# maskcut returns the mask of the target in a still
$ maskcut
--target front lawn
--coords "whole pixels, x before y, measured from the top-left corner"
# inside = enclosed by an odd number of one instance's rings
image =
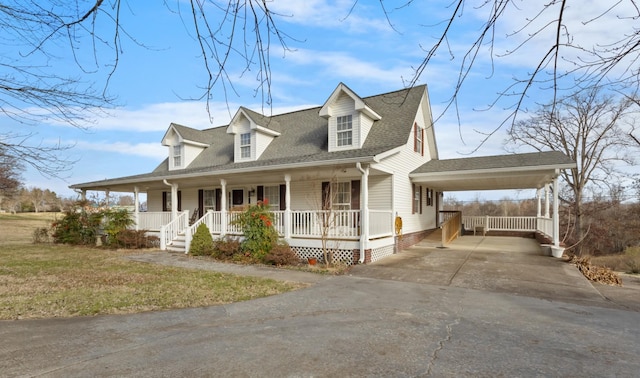
[[[303,287],[303,284],[288,283],[267,279],[238,276],[213,272],[163,266],[129,261],[123,258],[127,252],[61,245],[39,244],[1,244],[0,249],[0,319],[11,319],[65,317],[105,314],[118,314],[157,310],[217,305],[257,298],[281,293]]]

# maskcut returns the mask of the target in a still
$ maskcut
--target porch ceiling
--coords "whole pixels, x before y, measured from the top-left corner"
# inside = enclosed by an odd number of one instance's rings
[[[292,181],[307,181],[330,178],[347,179],[358,177],[362,174],[355,167],[354,163],[337,165],[308,167],[293,169],[276,169],[234,173],[222,172],[203,172],[196,175],[150,176],[142,175],[75,185],[71,188],[94,191],[127,192],[134,192],[134,187],[138,187],[140,192],[147,192],[151,190],[169,190],[168,186],[164,184],[163,179],[171,183],[178,183],[180,189],[195,189],[220,187],[220,179],[226,179],[228,187],[256,186],[255,185],[284,183],[285,173],[291,176]],[[372,169],[369,175],[388,175],[387,172]]]
[[[562,152],[552,151],[535,153],[466,158],[443,160],[432,160],[410,174],[412,182],[422,184],[438,191],[463,191],[541,188],[558,176],[561,170],[575,168],[576,164]]]

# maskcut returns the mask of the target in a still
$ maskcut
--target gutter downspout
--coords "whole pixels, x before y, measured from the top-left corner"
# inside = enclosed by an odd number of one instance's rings
[[[365,262],[365,256],[369,234],[369,222],[368,199],[368,184],[369,166],[363,168],[361,163],[357,161],[356,168],[362,173],[361,184],[361,214],[360,227],[361,231],[360,240],[360,252],[359,263],[361,264]]]

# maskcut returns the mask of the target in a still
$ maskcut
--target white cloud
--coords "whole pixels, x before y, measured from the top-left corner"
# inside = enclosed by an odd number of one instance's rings
[[[287,57],[291,61],[301,65],[316,65],[321,67],[322,73],[317,75],[326,78],[331,77],[335,77],[366,80],[372,80],[389,83],[396,88],[402,88],[402,77],[406,78],[411,76],[412,72],[407,63],[403,62],[393,67],[387,69],[371,62],[358,59],[345,52],[304,50],[300,49],[292,53]]]
[[[226,103],[212,102],[208,105],[211,113],[207,113],[205,102],[166,102],[147,105],[140,108],[120,108],[110,111],[109,115],[99,118],[93,123],[84,124],[92,131],[114,130],[132,132],[153,132],[166,131],[171,122],[198,129],[204,129],[226,125],[239,108],[239,104],[229,103],[228,108]],[[303,105],[274,107],[272,108],[257,103],[242,105],[258,112],[263,112],[267,115],[283,113],[301,109],[308,106]],[[56,125],[68,126],[69,125],[60,123]]]
[[[78,141],[75,146],[76,149],[113,153],[138,156],[156,159],[159,161],[167,157],[167,149],[158,142],[156,143],[139,143],[117,142],[96,142]]]
[[[393,32],[386,20],[382,8],[369,6],[364,2],[359,2],[351,13],[351,8],[355,5],[353,0],[338,0],[334,1],[324,0],[289,0],[280,2],[276,1],[270,4],[271,11],[283,16],[279,20],[289,23],[328,29],[339,28],[343,31],[361,34],[375,32]]]

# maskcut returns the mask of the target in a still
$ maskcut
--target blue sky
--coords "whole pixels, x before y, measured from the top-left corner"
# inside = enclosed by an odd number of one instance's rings
[[[270,5],[280,16],[275,18],[279,27],[294,38],[287,42],[292,51],[285,51],[276,43],[272,43],[271,58],[273,108],[262,104],[260,96],[255,96],[255,71],[242,73],[240,65],[231,65],[229,69],[237,94],[217,87],[210,102],[211,120],[203,102],[184,99],[200,97],[206,77],[193,31],[177,14],[179,4],[188,13],[185,2],[169,2],[169,8],[160,1],[130,2],[122,11],[122,24],[138,43],[124,38],[117,70],[110,81],[109,92],[117,97],[118,107],[95,119],[86,131],[56,123],[34,126],[35,141],[75,144],[68,157],[77,161],[64,179],[46,179],[30,168],[23,175],[26,186],[49,188],[66,197],[74,193],[66,187],[70,184],[144,173],[154,169],[168,153],[159,143],[169,124],[173,122],[196,128],[207,128],[226,124],[240,104],[259,111],[278,113],[298,108],[321,105],[341,81],[363,97],[401,89],[433,43],[450,12],[449,1],[420,1],[396,10],[392,5],[402,2],[387,1],[391,28],[377,1],[359,1],[351,14],[352,0],[277,0]],[[426,69],[418,82],[428,84],[436,125],[436,136],[441,159],[475,155],[501,154],[504,131],[499,131],[478,148],[485,133],[492,131],[508,115],[507,101],[483,111],[499,91],[509,84],[514,76],[521,76],[530,71],[545,47],[545,33],[518,53],[491,64],[485,48],[463,89],[459,111],[461,129],[452,110],[440,117],[457,80],[460,61],[468,45],[476,35],[483,10],[468,8],[460,20],[461,25],[448,41],[452,54],[443,50]],[[587,39],[602,40],[619,32],[611,25],[584,25],[580,20],[598,12],[603,7],[595,1],[580,2],[580,14],[568,12],[567,19],[575,18],[572,32]],[[514,9],[497,31],[496,50],[504,52],[515,48],[524,39],[524,33],[507,38],[538,5],[525,3]],[[529,104],[549,101],[549,93],[532,91]],[[61,55],[59,70],[73,72],[73,61]],[[0,118],[0,128],[15,127],[9,120]],[[532,192],[512,193],[511,197],[530,198]],[[102,70],[96,75],[88,75],[83,79],[105,78]],[[498,198],[504,194],[485,193],[482,198]],[[104,69],[108,55],[98,63]]]

